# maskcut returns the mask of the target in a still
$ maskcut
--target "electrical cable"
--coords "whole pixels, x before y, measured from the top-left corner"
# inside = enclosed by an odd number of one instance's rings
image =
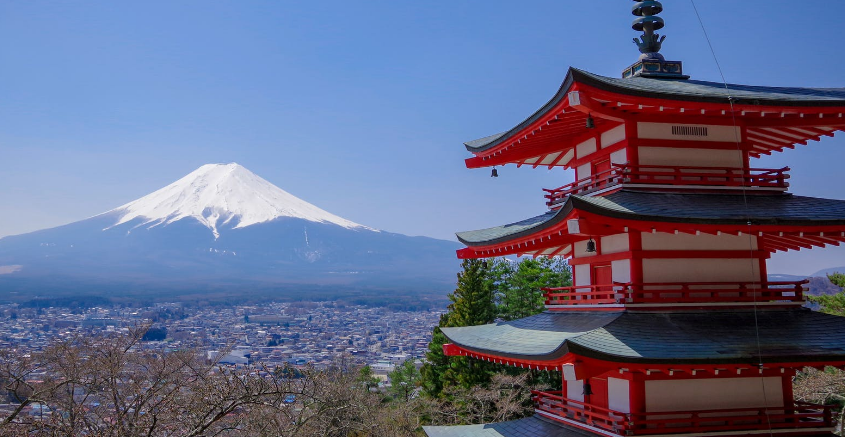
[[[735,142],[738,151],[742,157],[741,139],[739,135],[733,96],[731,96],[731,91],[703,21],[694,0],[690,1],[709,47],[725,88],[731,111]],[[764,368],[761,343],[758,310],[757,292],[752,289],[753,305],[753,310],[758,361],[757,365],[761,374],[760,378],[762,390],[764,409],[769,408],[765,379],[762,375]],[[752,231],[752,224],[747,192],[745,172],[749,170],[744,168],[740,180],[747,225],[747,230],[749,245],[749,257],[752,279],[754,275],[754,243]],[[765,414],[770,436],[774,436],[770,415]],[[763,277],[761,277],[759,282],[762,290]],[[746,161],[743,156],[743,166]],[[762,269],[759,269],[759,274],[762,274]]]

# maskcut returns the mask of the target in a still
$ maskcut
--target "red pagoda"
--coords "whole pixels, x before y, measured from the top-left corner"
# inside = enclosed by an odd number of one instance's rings
[[[792,377],[803,368],[845,367],[845,319],[804,309],[805,282],[768,282],[766,262],[774,252],[838,245],[845,240],[845,201],[796,196],[788,192],[789,168],[769,169],[753,168],[753,159],[825,137],[845,128],[845,89],[781,88],[733,85],[692,80],[683,74],[681,62],[667,61],[659,54],[662,5],[656,1],[638,1],[634,6],[634,29],[645,33],[636,41],[643,56],[617,79],[571,69],[554,98],[510,131],[465,143],[473,156],[465,161],[469,169],[507,165],[574,169],[576,182],[544,191],[547,213],[505,226],[457,234],[466,247],[457,252],[460,259],[508,256],[566,256],[573,269],[574,287],[546,290],[546,312],[523,319],[480,326],[442,329],[451,343],[443,347],[448,356],[463,356],[524,368],[562,371],[563,383],[553,391],[534,393],[536,416],[514,422],[460,427],[425,427],[429,437],[461,436],[678,435],[829,435],[833,429],[832,409],[793,400]]]

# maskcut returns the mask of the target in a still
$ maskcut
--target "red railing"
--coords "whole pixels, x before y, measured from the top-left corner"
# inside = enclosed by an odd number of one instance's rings
[[[566,305],[570,306],[589,305],[612,304],[620,304],[625,302],[632,291],[629,284],[618,283],[610,285],[597,285],[577,286],[554,288],[543,288],[546,305]]]
[[[561,418],[576,421],[624,436],[640,435],[671,434],[755,430],[782,429],[829,428],[833,425],[833,406],[824,406],[798,402],[784,407],[758,408],[744,408],[692,411],[641,413],[624,413],[565,398],[561,391],[545,392],[533,391],[532,395],[536,410],[552,414]]]
[[[618,184],[623,182],[624,171],[626,167],[624,166],[615,165],[611,169],[598,173],[592,175],[588,177],[563,186],[555,189],[542,189],[549,194],[544,196],[547,200],[547,205],[550,206],[560,201],[573,194],[580,194],[589,192],[609,186]]]
[[[832,406],[827,406],[799,403],[786,407],[722,409],[688,412],[670,412],[639,414],[630,414],[631,428],[627,435],[648,435],[670,433],[714,432],[727,431],[782,429],[827,428],[833,427]]]
[[[779,169],[749,169],[702,167],[654,166],[637,166],[616,164],[610,169],[555,189],[544,189],[548,206],[553,206],[573,194],[582,194],[618,184],[655,184],[679,186],[736,187],[786,189],[789,185],[786,181],[790,176],[786,173],[791,169],[787,167]]]
[[[657,283],[639,284],[616,283],[609,285],[576,286],[557,288],[544,288],[546,305],[564,305],[568,306],[614,304],[696,303],[800,302],[804,302],[807,280],[792,282],[748,282],[736,283],[712,282]]]
[[[573,400],[563,397],[561,391],[546,392],[532,391],[534,405],[536,410],[547,412],[557,416],[585,423],[585,424],[623,435],[629,427],[630,418],[627,414],[596,406]]]

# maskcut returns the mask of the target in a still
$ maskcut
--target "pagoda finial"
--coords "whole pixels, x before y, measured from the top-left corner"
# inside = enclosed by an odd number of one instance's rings
[[[645,77],[675,79],[688,79],[682,73],[682,63],[678,61],[666,61],[659,52],[666,37],[654,32],[661,29],[666,25],[661,17],[656,16],[663,11],[663,5],[657,0],[634,0],[635,3],[631,10],[637,18],[633,21],[632,28],[637,31],[642,31],[643,35],[632,40],[638,47],[641,54],[638,62],[626,69],[623,73],[623,78],[634,77]]]
[[[638,17],[633,22],[632,29],[644,32],[640,38],[634,38],[634,43],[638,46],[639,50],[642,54],[641,59],[648,59],[650,58],[663,59],[659,52],[666,37],[653,32],[664,27],[664,22],[662,18],[655,16],[663,11],[663,7],[660,2],[652,0],[641,1],[635,0],[636,2],[632,9],[632,14]]]

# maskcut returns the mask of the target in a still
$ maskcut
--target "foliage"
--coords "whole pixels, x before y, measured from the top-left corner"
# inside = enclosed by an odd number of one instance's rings
[[[845,421],[845,372],[828,366],[824,371],[808,368],[798,374],[794,380],[793,392],[795,400],[800,401],[818,404],[833,404],[837,405],[841,408],[838,418],[839,427],[837,426],[840,436],[845,436],[845,431],[841,426]]]
[[[830,367],[822,371],[809,368],[798,374],[794,381],[794,395],[796,400],[807,402],[823,404],[835,404],[842,408],[839,415],[839,435],[845,436],[845,431],[841,426],[845,421],[845,372]],[[811,302],[819,305],[819,310],[824,313],[840,316],[845,316],[845,290],[831,295],[811,296],[808,297]],[[828,279],[835,285],[839,287],[845,287],[845,275],[838,273],[828,274]]]
[[[441,398],[433,399],[423,399],[421,404],[417,408],[426,421],[434,425],[462,425],[506,421],[529,416],[533,413],[530,379],[528,374],[512,375],[497,373],[492,376],[488,384],[468,387],[458,386],[448,387]]]
[[[411,396],[420,384],[420,371],[417,369],[413,359],[408,359],[401,365],[397,366],[394,370],[387,375],[391,383],[390,392],[395,398],[404,400],[406,403],[411,397]]]
[[[365,365],[359,369],[358,376],[358,381],[368,392],[372,389],[377,388],[379,384],[379,379],[375,377],[371,367],[369,365]]]
[[[819,305],[819,310],[824,313],[841,316],[845,316],[845,291],[840,291],[841,292],[832,295],[810,296],[808,298],[810,302]],[[835,285],[839,287],[845,287],[845,275],[838,273],[835,273],[828,275],[829,280]]]
[[[166,327],[156,327],[154,328],[149,328],[144,334],[141,341],[162,341],[166,339],[167,335],[167,331]]]
[[[503,258],[494,259],[490,272],[490,278],[495,293],[498,317],[504,320],[516,320],[543,312],[545,303],[542,289],[568,286],[572,284],[571,273],[567,264],[564,259],[540,257],[540,258],[524,258],[516,262]]]
[[[488,261],[464,261],[464,270],[459,276],[458,288],[450,298],[455,302],[441,318],[439,326],[435,328],[422,371],[422,387],[425,395],[456,404],[445,410],[459,409],[464,402],[463,398],[472,390],[488,390],[493,379],[502,376],[523,378],[531,384],[552,387],[560,387],[560,372],[548,372],[532,371],[494,364],[461,356],[446,358],[441,347],[449,341],[441,331],[441,327],[469,326],[490,323],[495,319],[512,320],[536,314],[544,310],[544,303],[541,288],[571,285],[571,273],[565,261],[545,258],[526,258],[516,261],[500,258]],[[468,304],[456,305],[462,299],[477,299],[474,307]],[[477,292],[473,293],[466,292],[471,284]],[[478,311],[473,314],[463,314],[468,311]]]
[[[493,322],[497,314],[487,263],[479,260],[463,260],[462,265],[463,270],[459,273],[456,290],[449,297],[451,303],[441,317],[439,325],[434,330],[432,339],[421,374],[421,384],[425,392],[430,396],[436,397],[441,395],[445,387],[462,386],[466,388],[489,381],[492,365],[488,363],[472,361],[465,357],[447,357],[443,354],[442,347],[448,340],[439,328],[482,325]]]
[[[41,352],[25,355],[13,350],[0,350],[0,378],[3,388],[18,405],[7,417],[0,419],[0,437],[26,435],[37,437],[79,435],[114,436],[337,436],[367,436],[371,437],[414,436],[419,425],[415,414],[407,404],[383,405],[382,396],[364,389],[358,383],[359,373],[344,371],[341,365],[322,371],[311,368],[302,369],[298,378],[286,377],[293,372],[274,373],[263,367],[228,367],[209,362],[197,351],[160,352],[142,349],[139,342],[145,331],[139,328],[128,335],[81,337],[57,341]]]

